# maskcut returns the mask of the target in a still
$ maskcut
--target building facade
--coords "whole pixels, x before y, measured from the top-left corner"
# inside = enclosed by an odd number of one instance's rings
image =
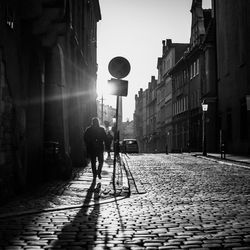
[[[213,3],[213,10],[215,14],[216,24],[216,38],[218,73],[217,72],[218,90],[218,116],[220,136],[220,140],[224,142],[226,147],[226,151],[230,153],[245,154],[250,154],[250,107],[249,103],[250,89],[250,36],[249,37],[250,31],[250,1],[231,1],[233,0],[223,1],[215,0]]]
[[[173,148],[172,139],[173,130],[172,125],[172,115],[173,117],[172,108],[172,79],[169,73],[179,59],[187,48],[188,44],[172,43],[172,39],[167,39],[164,41],[162,41],[162,57],[158,58],[157,68],[158,70],[157,98],[157,127],[158,143],[157,147],[159,152],[171,152]]]
[[[157,135],[156,124],[156,120],[157,112],[156,114],[157,102],[157,80],[154,75],[153,77],[152,75],[151,80],[148,84],[148,89],[146,97],[146,139],[147,143],[146,144],[147,152],[157,152]]]
[[[174,151],[182,152],[183,151],[202,151],[205,144],[207,150],[214,152],[218,150],[217,140],[218,141],[216,125],[217,119],[217,88],[215,75],[216,71],[214,25],[214,21],[211,15],[211,10],[202,10],[202,0],[197,0],[192,3],[191,11],[192,19],[190,45],[181,58],[170,72],[173,78],[173,145]],[[202,102],[209,105],[208,111],[204,115],[202,112]],[[203,135],[206,135],[206,144],[203,143]],[[205,126],[206,130],[202,131]]]
[[[140,152],[145,152],[144,144],[143,141],[144,133],[143,129],[144,121],[143,108],[143,89],[141,88],[135,96],[135,104],[134,121],[134,128],[135,138],[136,138],[139,145]]]
[[[96,115],[96,76],[97,72],[96,51],[96,31],[97,23],[101,18],[100,9],[98,0],[88,1],[32,1],[24,2],[14,1],[2,1],[0,5],[1,30],[0,45],[0,103],[0,181],[1,197],[6,197],[17,191],[24,189],[29,184],[35,184],[42,181],[52,173],[44,168],[47,164],[45,143],[58,143],[65,160],[64,164],[77,166],[84,164],[84,145],[81,139],[83,130],[89,123],[92,116]]]
[[[135,137],[139,144],[140,152],[158,152],[157,143],[157,139],[156,120],[157,114],[156,110],[157,106],[157,79],[152,75],[151,80],[148,84],[148,88],[144,91],[141,89],[135,97],[135,101],[134,124],[134,129]]]
[[[217,95],[217,86],[216,75],[217,69],[216,64],[215,23],[211,9],[207,10],[202,9],[202,0],[193,0],[191,8],[192,18],[190,44],[172,43],[171,39],[166,39],[163,43],[162,55],[158,60],[157,66],[158,72],[156,104],[154,109],[155,113],[153,116],[147,101],[146,112],[147,138],[154,139],[153,147],[149,148],[149,152],[177,152],[202,151],[205,144],[206,150],[213,152],[219,150],[219,135],[218,130],[217,107],[218,100]],[[152,91],[150,87],[147,90],[138,92],[137,100],[138,110],[142,108],[141,99],[143,92],[147,97]],[[149,125],[150,123],[147,117],[156,117],[156,127]],[[202,103],[208,104],[209,107],[206,113],[202,112]],[[206,135],[206,143],[203,143],[203,135]],[[136,121],[136,127],[142,128],[143,124],[138,126]],[[142,117],[138,122],[144,121]],[[156,129],[153,132],[151,128]]]
[[[139,141],[143,137],[149,146],[149,140],[153,142],[152,147],[145,147],[144,152],[164,152],[164,144],[168,145],[169,151],[178,152],[188,151],[219,152],[224,144],[226,153],[245,154],[250,154],[250,70],[249,61],[250,41],[249,18],[250,2],[246,1],[220,0],[212,0],[212,9],[202,9],[202,0],[193,0],[191,8],[192,18],[190,44],[183,54],[174,63],[169,71],[164,71],[168,66],[172,51],[167,48],[164,54],[164,47],[171,48],[170,38],[163,42],[163,55],[158,60],[158,72],[156,106],[152,105],[154,103],[148,101],[152,91],[152,87],[145,90],[140,90],[136,98],[135,120],[136,136]],[[156,131],[152,125],[152,117],[156,117]],[[208,109],[202,110],[202,104],[206,105]],[[151,135],[157,135],[156,139],[152,141]],[[155,108],[150,110],[150,105]],[[152,114],[153,109],[156,113]]]

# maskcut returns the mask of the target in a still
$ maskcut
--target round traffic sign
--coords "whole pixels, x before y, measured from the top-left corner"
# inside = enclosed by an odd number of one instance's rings
[[[109,63],[108,68],[111,75],[116,78],[121,79],[125,77],[129,74],[130,70],[130,64],[128,60],[126,58],[118,56],[118,57],[113,58]]]

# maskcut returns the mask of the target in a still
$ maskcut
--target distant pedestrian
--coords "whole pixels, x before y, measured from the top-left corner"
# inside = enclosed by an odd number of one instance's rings
[[[105,131],[103,127],[100,127],[99,123],[99,119],[95,117],[95,118],[92,119],[92,124],[86,130],[84,134],[84,140],[86,145],[87,151],[88,156],[90,157],[92,170],[94,179],[98,174],[98,178],[101,179],[101,174],[104,158],[103,154],[104,152],[104,144],[107,140],[107,136]],[[98,161],[98,169],[96,169],[96,158]]]
[[[225,143],[222,143],[221,146],[221,159],[226,159],[226,150]]]
[[[111,158],[110,151],[111,153],[111,145],[113,140],[113,136],[112,136],[110,131],[108,131],[107,136],[107,138],[105,144],[105,148],[108,154],[108,158]]]

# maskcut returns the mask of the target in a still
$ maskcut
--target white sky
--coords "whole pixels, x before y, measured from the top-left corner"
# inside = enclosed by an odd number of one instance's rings
[[[97,32],[97,53],[98,73],[97,84],[98,98],[101,98],[102,92],[104,96],[104,104],[115,106],[116,97],[104,93],[107,88],[107,81],[112,77],[108,70],[108,65],[111,59],[117,56],[122,56],[129,60],[131,66],[131,70],[128,76],[124,80],[129,80],[128,96],[123,98],[123,120],[132,120],[135,107],[135,94],[137,94],[140,88],[146,89],[153,74],[157,79],[157,59],[162,56],[162,40],[171,39],[173,43],[188,43],[190,39],[191,19],[191,8],[192,0],[99,0],[102,18],[98,23]],[[203,0],[203,8],[211,8],[211,0]]]

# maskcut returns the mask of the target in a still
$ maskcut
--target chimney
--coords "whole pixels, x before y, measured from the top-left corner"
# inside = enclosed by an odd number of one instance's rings
[[[165,40],[162,40],[162,53],[163,55],[165,50],[166,44]]]
[[[202,0],[193,0],[191,10],[192,13],[194,10],[194,8],[202,8]]]
[[[169,48],[172,44],[172,39],[167,39],[167,47]]]

